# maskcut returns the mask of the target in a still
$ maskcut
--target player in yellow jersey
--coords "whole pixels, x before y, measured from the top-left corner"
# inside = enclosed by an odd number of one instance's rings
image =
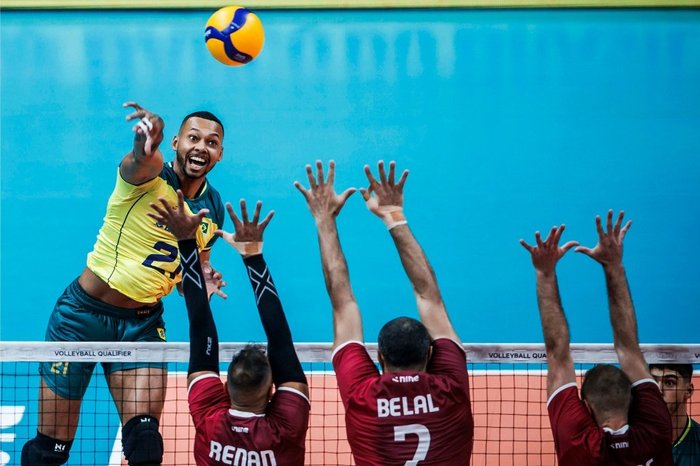
[[[103,224],[83,272],[59,297],[47,326],[46,341],[165,341],[162,298],[180,281],[180,260],[176,240],[165,227],[146,215],[152,203],[163,197],[176,205],[178,188],[186,196],[186,206],[190,212],[210,210],[197,234],[197,242],[210,296],[214,293],[227,297],[220,289],[225,284],[209,264],[210,249],[215,239],[214,232],[223,226],[224,208],[219,193],[207,182],[206,174],[222,159],[224,130],[219,118],[208,112],[196,112],[186,116],[171,144],[176,160],[165,164],[159,146],[163,139],[164,121],[133,101],[123,105],[134,109],[126,120],[136,122],[133,148],[123,159],[117,171],[115,188],[109,200]],[[167,377],[165,363],[102,363],[108,384],[121,418],[124,453],[130,465],[161,465],[163,452],[163,441],[158,429],[164,400]],[[24,444],[21,465],[61,465],[67,461],[77,427],[81,401],[93,372],[95,363],[41,363],[40,409],[37,437]]]

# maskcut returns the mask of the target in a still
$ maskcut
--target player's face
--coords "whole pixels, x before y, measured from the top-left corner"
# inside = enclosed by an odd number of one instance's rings
[[[213,121],[196,117],[187,120],[180,130],[177,136],[173,138],[172,147],[176,152],[176,158],[177,172],[189,178],[195,179],[204,177],[221,159],[223,155],[223,132],[221,126]]]
[[[684,379],[678,372],[667,368],[664,369],[654,368],[650,372],[659,385],[661,389],[663,397],[671,414],[685,413],[686,405],[687,401],[692,393],[692,384]]]

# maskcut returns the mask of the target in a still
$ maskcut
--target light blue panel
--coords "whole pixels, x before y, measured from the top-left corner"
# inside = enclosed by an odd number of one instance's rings
[[[433,264],[454,322],[464,341],[541,341],[531,265],[517,241],[564,221],[568,226],[565,236],[591,246],[595,242],[594,215],[624,207],[635,224],[627,239],[626,258],[643,342],[697,342],[700,252],[695,246],[700,220],[700,12],[692,10],[414,11],[260,11],[268,38],[259,60],[241,68],[228,68],[211,59],[203,43],[203,28],[210,11],[126,12],[2,12],[2,339],[40,339],[56,297],[81,270],[99,228],[119,160],[130,148],[132,133],[120,103],[133,99],[160,113],[166,121],[166,143],[174,134],[184,113],[203,108],[220,115],[226,126],[225,157],[210,177],[226,200],[260,199],[277,212],[266,238],[265,251],[298,341],[331,340],[330,308],[323,282],[313,222],[292,181],[304,179],[304,165],[317,159],[338,161],[338,187],[364,185],[363,164],[392,159],[409,170],[405,212]],[[339,218],[341,237],[364,318],[367,340],[374,340],[382,322],[399,314],[416,315],[412,294],[387,232],[356,195]],[[601,268],[582,256],[570,255],[560,266],[560,283],[575,342],[603,342],[611,340]],[[222,339],[242,342],[264,338],[240,259],[222,243],[215,246],[214,263],[225,273],[230,298],[213,304]],[[179,296],[166,298],[169,340],[187,339],[185,311]]]

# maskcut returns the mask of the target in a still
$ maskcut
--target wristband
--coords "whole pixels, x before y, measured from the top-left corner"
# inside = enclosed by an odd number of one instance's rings
[[[377,209],[380,217],[386,226],[389,231],[397,226],[408,224],[403,212],[402,207],[396,206],[381,206]]]
[[[241,255],[248,256],[258,255],[262,253],[263,245],[263,241],[257,242],[241,242],[231,241],[230,243]]]

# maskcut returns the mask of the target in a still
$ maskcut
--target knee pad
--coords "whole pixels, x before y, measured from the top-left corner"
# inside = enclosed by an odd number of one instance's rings
[[[151,416],[145,415],[141,415],[133,418],[126,423],[122,429],[122,441],[124,454],[130,466],[156,466],[161,465],[163,454],[163,440],[161,435],[158,430],[159,426],[158,420]]]
[[[24,444],[21,454],[21,466],[56,466],[65,464],[68,460],[69,456],[69,452],[73,442],[60,440],[52,438],[37,432],[37,436]]]

